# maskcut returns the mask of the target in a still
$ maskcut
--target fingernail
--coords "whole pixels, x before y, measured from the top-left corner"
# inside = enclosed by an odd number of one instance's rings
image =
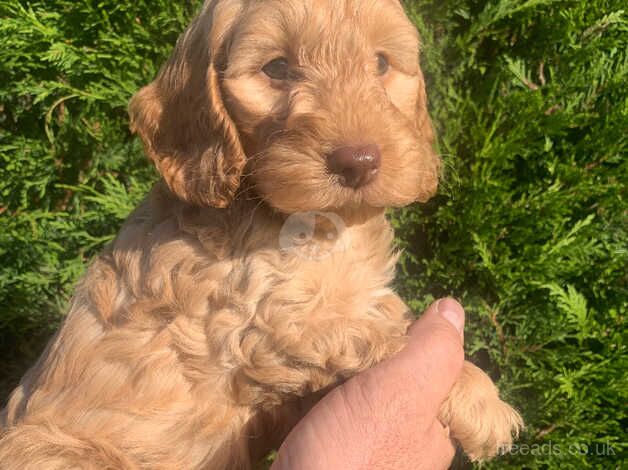
[[[452,324],[461,335],[464,331],[465,316],[463,307],[455,300],[451,298],[445,298],[438,301],[437,309],[440,315]]]

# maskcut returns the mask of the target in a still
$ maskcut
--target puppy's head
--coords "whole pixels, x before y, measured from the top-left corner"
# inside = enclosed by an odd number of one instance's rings
[[[427,110],[423,77],[419,65],[419,38],[398,0],[211,0],[179,41],[174,53],[155,81],[135,95],[130,108],[133,128],[142,136],[148,154],[154,160],[168,185],[180,198],[196,204],[226,207],[242,185],[282,212],[292,212],[359,207],[396,207],[427,200],[437,189],[440,162],[432,147],[434,138]]]

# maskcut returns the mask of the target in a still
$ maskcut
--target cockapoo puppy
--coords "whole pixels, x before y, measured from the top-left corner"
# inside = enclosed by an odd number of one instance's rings
[[[437,188],[439,168],[419,60],[419,36],[397,0],[208,0],[155,80],[132,98],[130,119],[162,177],[143,204],[131,215],[114,242],[93,263],[77,289],[64,325],[12,395],[0,418],[0,466],[3,470],[96,469],[249,469],[260,455],[277,445],[308,408],[330,388],[400,350],[413,315],[391,288],[396,258],[392,245],[393,233],[383,211],[430,199]],[[488,459],[509,443],[521,424],[520,416],[499,398],[495,386],[482,371],[468,362],[440,417],[471,459]]]

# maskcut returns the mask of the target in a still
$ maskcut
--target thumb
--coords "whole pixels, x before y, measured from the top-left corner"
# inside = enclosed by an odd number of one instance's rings
[[[434,303],[418,321],[409,329],[409,340],[407,345],[400,355],[400,360],[414,364],[414,377],[424,393],[423,399],[427,409],[433,409],[437,415],[439,409],[449,394],[460,374],[464,363],[464,335],[465,313],[463,307],[455,300],[451,298],[445,298]]]
[[[436,302],[411,326],[406,347],[398,354],[355,378],[365,380],[361,387],[373,391],[378,397],[370,397],[382,403],[398,397],[400,393],[417,398],[424,413],[429,416],[436,417],[442,404],[448,396],[462,369],[464,358],[463,344],[465,315],[463,307],[454,299],[446,298]]]

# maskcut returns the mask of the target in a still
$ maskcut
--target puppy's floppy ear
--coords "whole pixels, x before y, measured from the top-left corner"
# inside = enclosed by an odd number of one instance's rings
[[[424,171],[422,175],[420,194],[418,200],[424,202],[430,199],[437,191],[440,178],[441,168],[441,162],[439,157],[434,148],[435,142],[435,135],[433,125],[428,110],[428,102],[424,76],[420,68],[418,73],[419,83],[416,114],[416,123],[420,138],[423,145],[425,154]]]
[[[417,101],[417,125],[421,135],[424,139],[432,145],[435,143],[435,136],[433,127],[428,110],[428,101],[424,76],[421,70],[419,68],[419,87]]]
[[[226,34],[239,12],[239,2],[232,0],[214,0],[206,3],[198,17],[179,40],[172,55],[160,72],[155,81],[138,92],[131,102],[129,110],[132,130],[142,138],[146,152],[155,163],[159,171],[170,188],[178,197],[193,204],[218,207],[227,207],[239,187],[241,174],[245,163],[245,155],[239,139],[238,132],[223,103],[219,83],[220,64],[224,59],[224,43]]]

